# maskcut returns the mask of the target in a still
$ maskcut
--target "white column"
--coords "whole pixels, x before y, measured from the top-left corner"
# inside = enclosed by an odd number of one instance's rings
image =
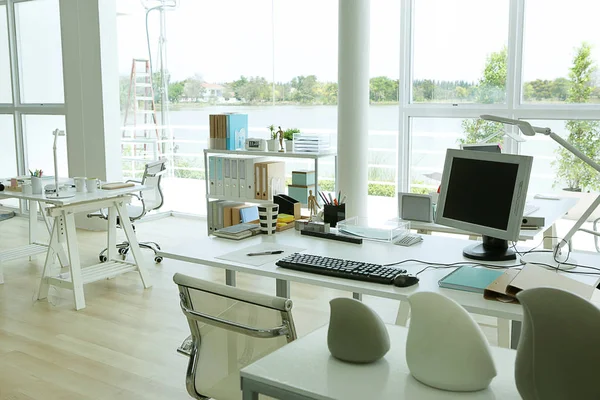
[[[78,176],[96,177],[105,180],[112,181],[121,179],[120,144],[120,122],[117,47],[116,0],[60,0],[61,28],[66,114],[67,145],[69,161],[69,172],[71,177]]]
[[[339,0],[338,65],[338,179],[338,190],[342,190],[342,196],[347,196],[346,205],[346,215],[350,217],[357,216],[367,216],[368,184],[367,158],[368,136],[369,88],[369,51],[370,29],[370,0]]]

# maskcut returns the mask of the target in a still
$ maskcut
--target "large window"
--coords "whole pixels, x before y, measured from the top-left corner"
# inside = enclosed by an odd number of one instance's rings
[[[63,103],[64,101],[59,7],[58,0],[46,0],[14,3],[18,58],[19,63],[21,98],[21,103]]]
[[[508,22],[509,2],[505,0],[463,0],[459,1],[439,0],[415,0],[413,11],[413,51],[412,102],[475,103],[504,103],[506,99],[506,53],[508,38]]]
[[[54,129],[65,129],[65,113],[64,98],[59,0],[0,0],[0,141],[4,153],[0,158],[0,169],[4,177],[28,174],[29,169],[42,169],[46,175],[54,175],[52,144]],[[68,176],[66,141],[65,137],[60,137],[58,142],[59,172],[60,176]],[[18,202],[7,202],[2,203],[17,206]]]
[[[566,3],[541,0],[526,0],[525,5],[525,18],[523,64],[523,101],[530,103],[600,103],[600,85],[597,67],[600,60],[600,29],[598,28],[597,17],[600,10],[600,3],[592,0],[573,0]],[[572,84],[580,84],[580,90],[572,90]]]

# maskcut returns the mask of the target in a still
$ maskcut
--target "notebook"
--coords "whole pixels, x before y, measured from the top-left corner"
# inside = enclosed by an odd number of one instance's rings
[[[461,266],[454,271],[447,275],[438,282],[438,285],[443,288],[455,289],[483,294],[485,288],[505,272],[499,268],[498,270],[483,268],[477,268],[469,266]]]

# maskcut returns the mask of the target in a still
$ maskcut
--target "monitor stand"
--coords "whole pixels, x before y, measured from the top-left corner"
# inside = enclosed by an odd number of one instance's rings
[[[500,239],[483,235],[482,237],[483,243],[468,246],[463,249],[463,256],[470,259],[486,261],[501,261],[516,260],[516,254],[514,250],[508,248],[508,244],[507,240]]]

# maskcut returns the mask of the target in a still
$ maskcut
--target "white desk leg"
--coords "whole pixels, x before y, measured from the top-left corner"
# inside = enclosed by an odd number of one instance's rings
[[[152,286],[146,267],[143,255],[140,250],[138,242],[130,220],[128,214],[126,207],[123,200],[119,200],[114,203],[120,218],[120,223],[125,233],[131,249],[135,263],[138,269],[144,288],[148,288]],[[114,230],[114,235],[116,235],[116,224]]]
[[[226,270],[225,273],[225,277],[226,285],[229,286],[235,287],[236,285],[236,271],[230,270]]]
[[[108,207],[108,220],[107,243],[107,260],[109,261],[115,259],[116,255],[116,227],[117,213],[115,207]]]
[[[61,218],[56,218],[53,223],[50,218],[47,214],[47,208],[45,202],[39,202],[40,213],[50,237],[52,237],[53,231],[53,225],[58,223],[57,241],[53,248],[57,256],[62,267],[68,267],[70,264],[67,256],[61,243],[65,243],[64,220]]]
[[[55,265],[55,256],[57,253],[56,249],[60,248],[62,251],[62,246],[58,242],[58,237],[60,234],[58,231],[62,223],[57,221],[53,225],[49,243],[48,251],[47,251],[44,265],[37,298],[39,300],[45,299],[48,295],[49,285],[46,279],[55,275],[54,267]],[[57,217],[58,219],[63,217]]]
[[[77,239],[75,222],[73,213],[63,211],[62,214],[65,222],[67,246],[68,250],[68,255],[70,263],[70,274],[73,287],[73,293],[76,311],[86,307],[84,295],[82,274]]]
[[[554,247],[557,243],[557,239],[556,224],[552,224],[543,234],[543,248],[546,249],[553,249]]]
[[[402,326],[406,326],[409,317],[410,311],[410,304],[406,301],[401,301],[399,305],[399,307],[395,324],[398,325]]]
[[[497,318],[497,325],[498,347],[509,348],[510,344],[510,320],[505,319],[501,318]]]
[[[37,234],[37,219],[38,203],[35,201],[32,200],[28,201],[29,205],[29,244],[35,243]],[[32,261],[33,257],[29,255],[29,261]]]

